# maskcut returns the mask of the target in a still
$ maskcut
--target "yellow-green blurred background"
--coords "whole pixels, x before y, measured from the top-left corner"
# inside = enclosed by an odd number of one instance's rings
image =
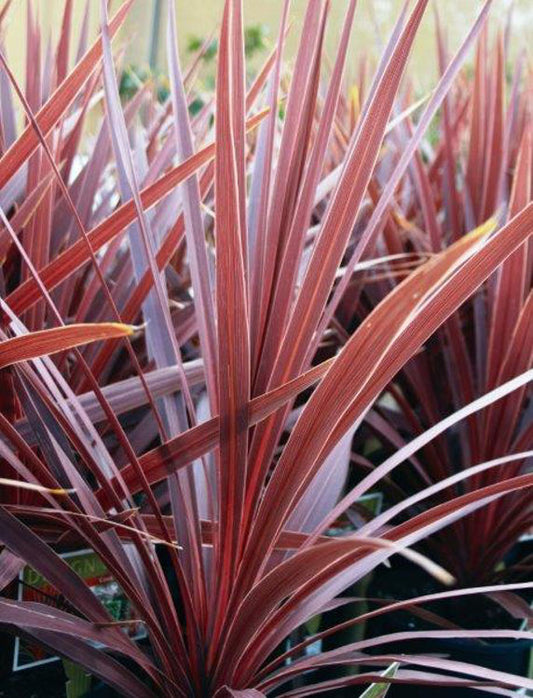
[[[373,13],[385,38],[404,0],[359,0],[354,27],[349,66],[355,67],[362,51],[376,51],[379,45],[376,35],[376,28],[371,18]],[[218,27],[223,0],[172,0],[176,3],[180,47],[183,53],[190,36],[205,37]],[[133,7],[121,35],[127,51],[127,61],[140,65],[148,63],[149,49],[153,12],[156,0],[134,0]],[[438,7],[442,22],[448,34],[450,50],[455,49],[482,4],[481,0],[434,0]],[[5,40],[8,57],[18,76],[22,78],[26,47],[25,21],[28,0],[13,0],[9,11]],[[430,86],[435,76],[435,35],[431,2],[418,37],[413,56],[414,71],[422,87]],[[264,24],[269,30],[268,40],[274,41],[278,29],[282,0],[244,0],[245,24],[250,25]],[[533,0],[515,0],[515,9],[512,27],[512,49],[515,53],[522,46],[531,47],[533,43]],[[30,0],[35,8],[43,28],[54,33],[59,30],[64,0]],[[328,54],[334,54],[337,39],[348,0],[332,0],[327,43]],[[294,53],[307,0],[292,0],[291,13],[294,22],[288,41],[287,55],[289,59]],[[161,0],[162,14],[157,66],[164,70],[165,56],[166,0]],[[493,0],[492,17],[505,20],[511,0]],[[96,32],[99,19],[99,0],[89,0],[92,36]],[[85,0],[74,0],[74,32],[78,35]],[[120,0],[111,0],[111,10],[120,5]],[[258,62],[261,58],[256,56],[254,62]]]

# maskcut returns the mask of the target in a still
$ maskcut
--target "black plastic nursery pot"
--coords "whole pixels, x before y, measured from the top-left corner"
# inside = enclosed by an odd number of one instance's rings
[[[404,654],[433,655],[523,677],[528,677],[533,646],[530,640],[480,640],[460,638],[422,639],[405,641],[376,646],[371,654]],[[429,604],[423,607],[462,628],[483,629],[518,629],[518,621],[510,616],[500,607],[482,597],[467,596],[436,604]],[[404,560],[395,560],[390,569],[383,568],[376,573],[368,591],[369,598],[396,599],[419,596],[443,590],[436,583],[417,567]],[[419,698],[487,698],[495,694],[480,688],[396,684],[391,686],[386,698]],[[436,629],[434,625],[406,610],[376,617],[367,625],[367,637],[373,637],[402,632]],[[424,667],[409,665],[410,669],[424,671]],[[520,559],[529,551],[519,550],[517,554]],[[455,678],[466,679],[465,674],[454,674]]]
[[[57,661],[24,671],[0,675],[0,698],[65,698],[65,692],[66,676],[61,662]],[[5,650],[6,645],[2,644],[0,652],[11,650]]]
[[[525,677],[528,673],[532,645],[530,641],[524,640],[490,643],[483,643],[474,640],[454,639],[447,639],[441,640],[432,639],[417,643],[402,643],[403,652],[431,654],[454,660]],[[491,698],[495,693],[482,690],[463,687],[438,687],[423,685],[403,685],[397,684],[390,687],[387,698],[427,698],[430,694],[432,698]],[[387,645],[386,651],[393,651],[393,645]],[[456,678],[466,678],[457,673]],[[396,653],[400,647],[396,646]]]

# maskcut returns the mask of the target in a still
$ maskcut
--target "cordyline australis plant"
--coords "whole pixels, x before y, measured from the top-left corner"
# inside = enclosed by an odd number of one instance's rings
[[[529,387],[525,383],[510,393],[502,386],[533,367],[531,264],[531,246],[527,242],[520,246],[472,297],[454,313],[392,381],[387,391],[389,398],[376,402],[365,420],[383,448],[393,452],[373,473],[376,481],[390,475],[395,487],[386,489],[400,501],[362,529],[370,535],[380,535],[383,526],[403,512],[410,516],[430,501],[447,501],[451,496],[493,484],[524,472],[533,444]],[[520,56],[509,81],[510,93],[506,101],[504,36],[497,36],[489,59],[487,30],[483,29],[477,50],[473,88],[467,79],[460,79],[445,100],[438,144],[432,159],[426,162],[417,153],[405,178],[398,186],[405,195],[396,198],[377,246],[381,263],[364,281],[356,277],[339,304],[336,321],[346,329],[365,321],[366,314],[405,276],[405,267],[429,255],[437,254],[484,220],[487,232],[510,220],[532,201],[532,139],[530,78],[523,81],[524,61]],[[501,564],[521,534],[528,532],[533,524],[533,497],[529,488],[498,499],[446,528],[429,540],[431,554],[463,584],[491,584],[500,579],[528,579],[532,570],[525,560],[502,569]],[[387,184],[387,171],[402,156],[403,146],[413,129],[407,118],[393,141],[388,141],[390,163],[378,167],[371,187],[380,192]],[[443,35],[437,22],[440,64],[445,64],[446,48]],[[372,464],[359,456],[359,465],[366,471]],[[395,468],[409,457],[411,463]]]
[[[495,694],[508,695],[531,680],[438,657],[379,654],[380,645],[412,639],[413,633],[367,639],[316,654],[305,650],[326,634],[304,631],[308,621],[346,602],[341,592],[398,553],[452,585],[450,574],[411,547],[465,517],[533,484],[533,475],[506,470],[504,477],[475,485],[374,536],[355,530],[338,501],[346,476],[354,432],[393,376],[495,271],[520,252],[533,230],[533,204],[521,198],[498,225],[454,236],[389,292],[334,356],[324,359],[343,289],[363,254],[370,260],[390,211],[408,168],[419,160],[419,146],[482,28],[491,4],[486,1],[454,59],[444,63],[442,76],[413,126],[400,88],[409,52],[429,1],[405,3],[368,90],[360,84],[361,110],[341,99],[344,66],[356,2],[348,2],[338,50],[326,80],[320,70],[329,2],[309,0],[292,75],[285,81],[282,65],[290,2],[283,3],[278,43],[251,85],[245,85],[241,2],[225,2],[218,47],[216,93],[193,119],[188,113],[203,47],[184,75],[178,64],[174,12],[169,6],[167,46],[171,96],[165,104],[152,100],[148,83],[122,106],[111,42],[132,4],[126,1],[111,20],[101,0],[101,36],[87,49],[87,19],[72,62],[71,2],[67,0],[57,46],[41,54],[38,24],[29,4],[27,85],[20,87],[2,50],[0,187],[2,227],[2,412],[0,417],[3,496],[0,508],[0,586],[4,589],[26,563],[36,570],[66,599],[68,610],[1,597],[0,624],[75,662],[127,696],[300,696],[375,681],[396,661],[400,666],[391,681],[494,686]],[[73,547],[93,548],[129,600],[147,631],[147,646],[136,645],[58,552]],[[526,631],[440,630],[419,632],[417,637],[531,638]],[[524,387],[530,374],[504,375],[483,405]],[[360,673],[320,683],[315,670],[349,664]],[[86,140],[85,119],[101,105],[105,116],[93,142]],[[353,501],[380,483],[370,473],[347,496]],[[487,588],[443,590],[442,599],[494,591]],[[386,606],[369,615],[425,604],[424,597]],[[396,163],[387,158],[389,144],[403,138]],[[387,186],[375,189],[375,169],[387,171]],[[16,132],[15,104],[23,110],[23,131]],[[526,585],[498,585],[507,598]],[[472,217],[472,228],[487,215],[482,209]],[[303,627],[305,639],[298,645],[292,638]]]

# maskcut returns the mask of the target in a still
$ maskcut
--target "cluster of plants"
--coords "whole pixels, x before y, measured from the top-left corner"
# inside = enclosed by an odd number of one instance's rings
[[[242,0],[225,0],[215,49],[211,37],[198,43],[182,71],[172,1],[165,17],[168,96],[140,74],[124,88],[122,25],[134,0],[126,0],[110,18],[106,1],[99,2],[100,34],[89,38],[89,1],[79,30],[72,26],[73,1],[66,0],[56,43],[46,42],[32,4],[28,2],[26,76],[21,84],[0,45],[0,627],[67,660],[71,685],[78,665],[85,691],[88,673],[121,695],[138,698],[381,695],[415,689],[511,696],[533,687],[526,673],[454,655],[446,641],[459,640],[472,649],[530,647],[531,560],[516,545],[533,524],[532,333],[533,145],[531,71],[526,52],[510,62],[511,25],[490,31],[491,0],[479,3],[479,14],[453,55],[427,0],[406,1],[375,65],[363,48],[355,72],[347,54],[358,3],[348,0],[336,54],[325,60],[324,43],[332,3],[308,0],[295,58],[287,62],[284,47],[290,27],[290,0],[280,2],[280,25],[272,51],[252,79],[247,76]],[[131,607],[131,617],[117,619],[62,554],[83,548],[93,550]],[[406,66],[421,22],[435,21],[438,77],[432,92],[420,95]],[[45,579],[61,601],[17,594],[19,575],[28,566]],[[216,84],[211,94],[196,87],[200,65],[216,50]],[[0,44],[9,25],[10,2],[0,11]],[[380,493],[383,509],[368,506],[368,496]],[[132,623],[144,629],[140,642],[127,632]]]

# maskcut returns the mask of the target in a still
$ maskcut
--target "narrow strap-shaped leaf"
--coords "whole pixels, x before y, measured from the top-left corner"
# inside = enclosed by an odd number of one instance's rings
[[[487,462],[466,468],[458,473],[442,480],[406,498],[377,516],[369,522],[361,527],[360,532],[373,535],[390,521],[399,513],[407,510],[415,504],[426,499],[458,482],[469,479],[478,474],[513,461],[523,461],[533,455],[533,450],[520,453],[512,454]],[[478,410],[482,408],[486,401],[477,401]],[[397,464],[399,459],[386,462],[388,468],[392,463]],[[316,531],[323,529],[325,519],[316,529]],[[348,500],[346,500],[343,505],[339,507],[339,511],[344,507]],[[407,451],[401,451],[402,455]]]
[[[270,172],[267,177],[259,205],[255,245],[256,249],[251,281],[251,302],[254,311],[251,316],[251,328],[253,369],[257,368],[264,329],[271,300],[272,283],[278,271],[276,267],[282,257],[288,226],[293,214],[293,209],[302,174],[305,156],[309,143],[310,129],[314,113],[322,47],[329,4],[311,0],[307,4],[302,35],[297,53],[284,122],[279,154],[272,191],[270,195]],[[264,167],[271,167],[270,154],[267,150]],[[269,141],[266,146],[269,151],[272,145]]]
[[[156,264],[149,219],[144,211],[131,152],[112,59],[111,42],[108,25],[106,1],[101,1],[104,83],[112,138],[123,194],[134,201],[137,224],[130,229],[130,246],[135,274],[139,279],[147,268],[150,272],[153,289],[145,303],[144,310],[149,327],[147,334],[150,354],[154,357],[157,369],[176,365],[181,379],[181,393],[162,397],[161,410],[164,425],[157,424],[163,438],[167,435],[174,436],[187,428],[186,397],[191,405],[191,416],[195,417],[182,365],[180,350],[171,320],[166,288]],[[189,574],[184,574],[175,550],[170,550],[180,577],[181,588],[186,590],[183,601],[189,622],[192,630],[198,622],[196,608],[200,614],[204,603],[204,595],[200,535],[197,508],[188,473],[179,473],[168,481],[177,535],[186,542],[185,569]],[[174,617],[173,634],[181,640],[181,628]],[[153,510],[158,511],[155,499],[151,503]],[[189,600],[191,596],[197,602],[193,605]],[[192,595],[189,591],[189,582],[191,578]]]
[[[96,643],[102,643],[126,656],[134,656],[141,666],[150,667],[151,663],[145,655],[124,635],[114,630],[110,632],[108,628],[97,625],[58,608],[54,608],[51,614],[49,605],[28,601],[18,601],[0,598],[0,624],[13,625],[23,628],[34,628],[61,633]]]
[[[90,342],[131,335],[135,331],[134,327],[117,323],[102,323],[98,324],[81,324],[71,325],[33,332],[0,342],[0,369],[13,364],[41,357],[85,344]]]
[[[433,572],[437,571],[428,560],[419,556],[411,550],[391,547],[386,540],[374,538],[362,538],[355,535],[344,537],[335,537],[320,545],[302,550],[270,571],[250,592],[242,601],[238,612],[234,618],[224,642],[224,650],[241,660],[228,670],[223,668],[229,658],[223,654],[220,660],[219,669],[225,681],[237,680],[242,681],[244,677],[239,671],[244,672],[247,665],[254,666],[255,662],[246,660],[244,651],[247,645],[251,653],[255,653],[262,640],[259,635],[278,608],[282,614],[282,601],[301,591],[303,585],[312,584],[321,575],[327,575],[334,571],[336,565],[347,567],[360,557],[364,549],[382,552],[387,557],[396,552],[406,556],[407,558]],[[321,588],[318,583],[315,588]]]
[[[377,647],[388,643],[401,642],[414,639],[459,638],[501,639],[505,640],[518,639],[531,640],[531,633],[517,631],[477,630],[458,631],[438,630],[414,631],[402,633],[392,633],[350,644],[336,650],[321,653],[316,656],[306,658],[298,663],[296,667],[291,667],[283,672],[285,678],[312,668],[329,664],[342,663],[342,658],[347,659],[346,663],[364,663],[365,656],[361,657],[360,651],[370,647]],[[530,679],[507,672],[482,667],[469,663],[448,659],[396,653],[391,653],[386,655],[389,661],[393,659],[398,662],[408,662],[418,665],[451,671],[464,675],[500,683],[510,686],[526,688],[533,688],[533,683]],[[292,692],[284,695],[298,695]]]
[[[18,575],[25,565],[24,560],[12,553],[9,549],[6,548],[0,552],[0,592],[13,581]]]
[[[527,246],[523,246],[509,257],[499,271],[494,292],[494,298],[488,347],[487,368],[487,387],[491,388],[496,385],[499,370],[506,354],[510,339],[522,307],[527,286],[528,255]],[[532,180],[533,176],[532,130],[528,127],[523,136],[518,153],[509,210],[510,216],[514,216],[530,201],[533,194]]]
[[[213,412],[217,412],[216,339],[216,325],[205,238],[201,213],[201,200],[197,176],[194,174],[182,184],[185,230],[200,340],[206,373],[209,400]],[[177,48],[177,40],[175,11],[173,5],[169,2],[168,9],[167,47],[176,139],[180,159],[185,160],[193,155],[193,143],[186,97],[182,79]]]
[[[272,633],[273,628],[279,633],[287,634],[320,611],[336,596],[356,581],[360,579],[378,564],[389,558],[392,551],[381,550],[377,549],[373,552],[343,556],[330,566],[324,566],[313,577],[309,579],[271,615],[255,638],[248,636],[249,643],[246,652],[241,659],[243,666],[252,666],[256,657],[263,656],[275,647],[275,637]],[[500,482],[451,500],[442,505],[436,506],[404,524],[391,529],[387,537],[404,546],[412,546],[421,540],[463,517],[474,512],[507,494],[531,487],[533,483],[533,475],[525,475]],[[242,603],[249,603],[267,580],[272,584],[276,569],[258,583]],[[410,555],[410,551],[403,548],[402,553]],[[319,546],[324,551],[328,548]],[[242,636],[247,631],[241,631]]]
[[[370,686],[362,693],[360,698],[384,698],[387,694],[391,684],[387,683],[377,683]],[[396,662],[391,665],[382,675],[385,678],[393,678],[396,674],[400,664]]]
[[[427,5],[427,0],[418,0],[385,69],[363,122],[353,138],[341,177],[332,195],[299,292],[286,328],[269,381],[270,389],[292,378],[302,367],[308,353],[334,281],[337,268],[342,258],[376,161],[393,104],[415,35]],[[260,427],[254,435],[254,453],[262,453],[269,463],[284,419],[282,413]]]
[[[340,624],[335,625],[310,636],[287,651],[262,668],[257,677],[261,680],[280,664],[290,657],[297,654],[309,644],[329,636],[337,631],[349,628],[357,624],[365,622],[373,618],[402,609],[415,608],[420,605],[435,601],[494,592],[502,590],[506,593],[528,589],[528,583],[513,584],[496,585],[481,587],[475,587],[446,590],[446,591],[411,598],[406,600],[394,601],[350,619]]]
[[[47,630],[33,629],[28,635],[61,656],[66,657],[88,669],[91,673],[100,678],[109,685],[125,695],[135,696],[139,698],[156,698],[156,694],[150,689],[146,682],[109,655],[77,638]],[[180,697],[185,695],[177,686],[175,689]]]
[[[215,179],[217,316],[218,329],[219,443],[218,473],[220,490],[220,516],[219,579],[218,598],[221,620],[238,561],[246,474],[248,431],[248,403],[250,391],[249,332],[245,266],[239,205],[240,197],[237,155],[235,141],[233,107],[234,90],[233,81],[243,77],[235,74],[236,68],[232,34],[234,30],[233,14],[241,0],[226,0],[220,42],[217,82]]]
[[[529,294],[517,321],[516,326],[509,340],[508,350],[500,368],[498,379],[499,384],[531,368],[533,362],[533,289]],[[494,435],[486,445],[486,452],[493,455],[506,452],[510,449],[514,435],[520,422],[520,409],[526,394],[526,387],[494,406],[486,413],[485,434],[486,440],[489,434]]]
[[[450,101],[447,96],[443,102],[442,116],[443,126],[443,143],[445,159],[445,170],[443,182],[446,188],[446,194],[444,198],[444,202],[446,209],[446,220],[452,231],[452,240],[456,240],[459,236],[461,223],[459,217],[461,210],[456,183],[456,162],[454,150],[456,146],[453,132],[451,126]],[[434,3],[439,69],[442,75],[445,71],[447,59],[446,39],[442,29],[437,5]]]
[[[52,173],[48,173],[48,175],[43,177],[31,192],[28,192],[24,201],[16,212],[9,221],[12,228],[16,234],[20,233],[21,229],[27,225],[36,211],[44,196],[51,185]],[[0,233],[0,260],[4,260],[7,253],[12,242],[9,233],[3,224]]]
[[[271,369],[276,357],[294,295],[294,288],[309,221],[311,217],[314,193],[321,175],[321,168],[329,141],[332,123],[338,106],[339,94],[350,36],[357,2],[353,0],[349,6],[345,18],[337,55],[318,129],[317,135],[303,181],[300,195],[288,234],[285,249],[277,275],[270,313],[254,386],[255,393],[259,393],[267,384]]]
[[[147,395],[139,377],[133,377],[102,387],[102,393],[117,416],[147,404]],[[171,367],[145,372],[144,378],[152,396],[156,398],[179,391],[181,384],[181,378],[176,367]],[[106,415],[94,393],[90,391],[77,396],[80,405],[87,416],[94,424],[106,419]],[[188,382],[191,387],[202,384],[204,380],[203,366],[199,359],[182,364]],[[18,431],[28,443],[32,444],[32,435],[26,419],[21,419],[14,424]]]
[[[226,687],[223,687],[216,693],[215,698],[265,698],[265,694],[257,690],[252,688],[240,690],[230,688]]]
[[[68,108],[84,84],[91,76],[102,56],[102,45],[99,37],[89,50],[72,71],[58,87],[51,97],[35,116],[43,135],[47,135]],[[7,183],[38,146],[39,139],[32,125],[30,123],[21,135],[0,160],[0,190]],[[133,0],[125,0],[110,23],[110,31],[113,36],[124,22]],[[5,62],[4,55],[0,54],[1,61]]]
[[[488,115],[486,166],[484,174],[484,185],[482,194],[481,211],[482,218],[486,218],[493,214],[498,203],[501,168],[506,166],[503,157],[503,150],[504,138],[503,127],[505,97],[504,93],[505,87],[505,73],[503,39],[501,35],[496,40],[496,54],[494,60],[494,68],[491,74],[491,85],[490,90],[491,98]]]
[[[256,251],[257,246],[262,247],[265,233],[270,196],[275,133],[278,116],[277,111],[280,80],[290,0],[283,0],[283,6],[278,39],[276,46],[274,68],[269,82],[268,93],[269,116],[259,128],[248,200],[248,221],[247,219],[249,277],[250,289],[254,278],[261,278],[262,272],[259,267],[264,265],[264,260]]]
[[[4,507],[0,505],[0,540],[16,555],[23,559],[43,576],[50,583],[63,593],[73,606],[89,616],[94,621],[108,622],[109,617],[104,607],[92,592],[62,558],[50,548],[34,533],[8,512]]]
[[[216,149],[213,143],[199,151],[185,162],[177,166],[140,192],[142,205],[144,210],[151,208],[176,187],[213,158]],[[51,290],[91,258],[84,240],[79,240],[63,252],[39,272],[46,287]],[[114,213],[87,234],[94,253],[99,250],[124,230],[127,225],[134,221],[137,214],[133,202],[127,202],[119,207]],[[27,309],[40,299],[40,292],[33,279],[28,279],[25,283],[21,284],[6,299],[15,312],[20,313]],[[247,120],[247,128],[255,128],[265,116],[267,112],[261,112]]]
[[[490,9],[492,0],[487,0],[461,46],[452,60],[447,67],[435,91],[425,109],[410,140],[406,145],[399,161],[387,182],[376,207],[347,264],[342,278],[334,291],[333,297],[329,302],[320,322],[317,337],[321,336],[331,319],[347,287],[355,267],[368,247],[372,248],[401,177],[405,174],[406,170],[428,127],[451,86],[466,58],[469,50],[483,28]]]
[[[466,177],[468,204],[474,225],[482,220],[481,210],[483,191],[483,174],[485,170],[486,146],[485,142],[488,129],[486,123],[490,115],[490,111],[488,107],[487,88],[487,39],[488,31],[486,27],[482,32],[476,52],[474,86],[471,107],[471,128]]]
[[[420,268],[391,294],[386,299],[351,338],[311,397],[293,431],[268,485],[249,544],[254,551],[256,562],[258,545],[270,546],[275,527],[280,525],[303,492],[307,483],[332,447],[371,403],[395,373],[430,335],[514,249],[528,238],[532,231],[533,204],[531,204],[474,254],[469,249],[473,241],[462,239],[446,252]],[[253,562],[245,571],[246,576],[252,574]],[[341,418],[343,403],[349,406]],[[328,435],[326,448],[324,446],[324,435]],[[377,319],[382,314],[383,324]],[[412,291],[402,294],[408,287]],[[466,254],[467,260],[460,264]],[[396,324],[396,339],[393,328]],[[422,303],[417,310],[418,300]],[[399,309],[405,303],[404,310]]]
[[[140,457],[140,461],[149,483],[154,484],[164,479],[170,472],[186,466],[197,458],[213,449],[218,442],[220,423],[218,416],[195,427]],[[249,426],[256,424],[293,399],[301,392],[321,379],[331,365],[331,360],[316,366],[292,381],[270,392],[252,399],[249,404]],[[141,487],[133,467],[128,464],[121,473],[132,493],[138,492]]]

